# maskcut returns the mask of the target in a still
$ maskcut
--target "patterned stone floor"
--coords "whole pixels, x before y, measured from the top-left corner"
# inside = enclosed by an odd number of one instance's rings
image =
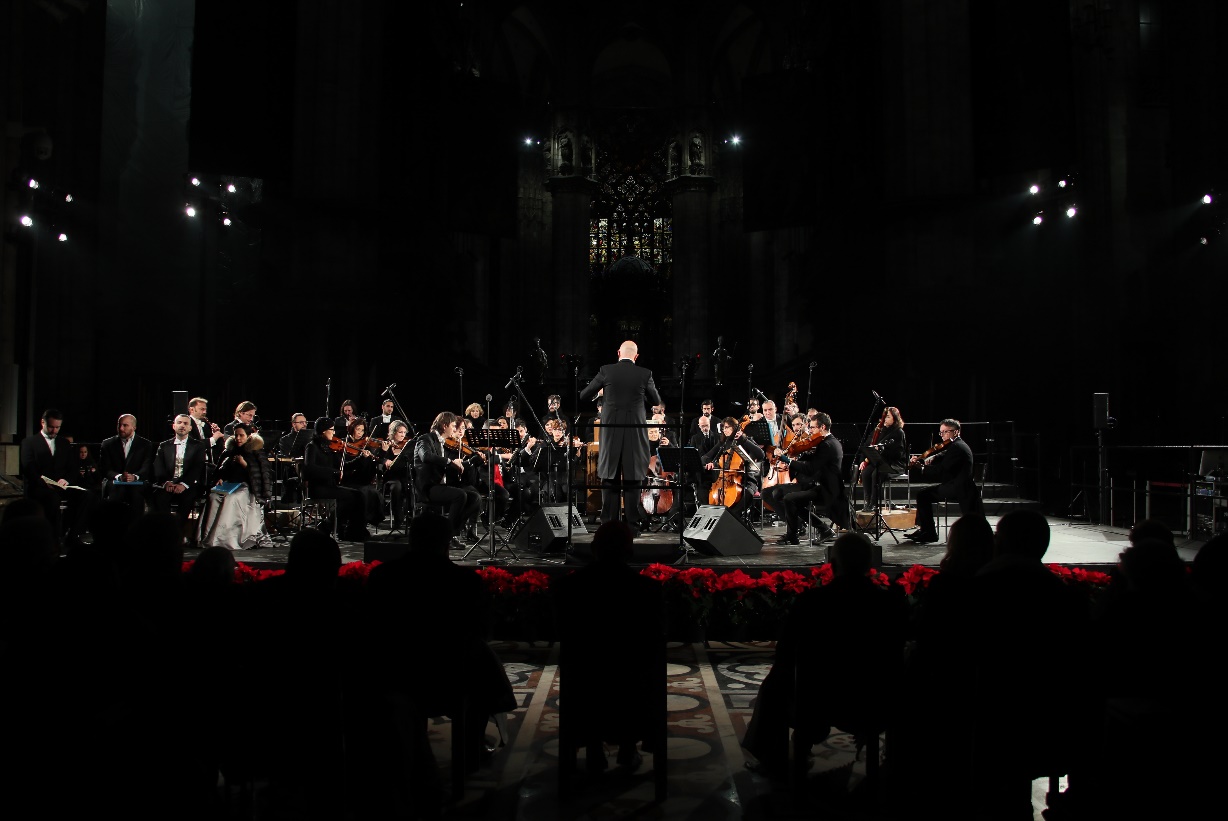
[[[804,788],[796,791],[746,770],[739,743],[751,714],[751,702],[771,665],[773,646],[770,642],[670,644],[668,654],[668,799],[662,804],[653,803],[652,754],[645,754],[643,765],[631,776],[612,767],[598,776],[588,775],[580,763],[576,795],[566,801],[560,800],[556,780],[559,682],[557,647],[546,643],[502,642],[495,644],[520,706],[508,716],[505,742],[488,765],[467,781],[465,796],[449,812],[455,818],[525,819],[564,818],[582,821],[628,817],[718,820],[729,819],[869,818],[887,818],[859,786],[865,776],[865,759],[856,760],[852,738],[838,733],[814,747],[810,775]],[[446,719],[437,719],[430,735],[439,761],[447,763],[449,735]],[[1034,783],[1035,819],[1041,818],[1047,781]],[[495,724],[487,728],[494,739]]]

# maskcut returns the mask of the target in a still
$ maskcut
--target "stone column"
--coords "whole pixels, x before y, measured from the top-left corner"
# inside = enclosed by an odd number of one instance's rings
[[[692,376],[711,377],[711,370],[707,361],[714,346],[714,339],[708,339],[709,292],[715,280],[711,269],[710,212],[715,183],[710,176],[682,176],[671,182],[673,209],[673,265],[672,269],[673,291],[672,309],[673,319],[673,352],[676,359],[701,353],[704,364],[700,372],[692,372]]]
[[[549,314],[542,317],[546,322],[542,341],[549,339],[549,330],[554,329],[554,349],[561,354],[584,354],[587,349],[588,335],[590,278],[589,245],[590,207],[596,190],[594,182],[579,176],[556,176],[545,181],[552,198],[551,211],[553,253],[549,286]]]

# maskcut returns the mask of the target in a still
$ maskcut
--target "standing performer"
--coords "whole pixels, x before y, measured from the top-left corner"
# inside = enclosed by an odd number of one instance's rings
[[[610,425],[641,424],[646,417],[646,403],[661,404],[661,398],[654,384],[651,371],[635,364],[639,347],[630,339],[619,346],[617,364],[602,366],[592,381],[581,391],[580,400],[589,400],[600,392],[604,401],[601,414],[601,446],[598,453],[598,475],[603,480],[601,522],[613,521],[618,518],[620,492],[628,515],[638,518],[639,491],[648,468],[649,448],[647,429]]]
[[[395,418],[393,414],[395,406],[393,400],[389,398],[385,398],[381,404],[381,414],[376,416],[371,420],[372,428],[370,432],[371,436],[379,439],[383,439],[387,437],[389,433],[391,425]]]
[[[973,477],[973,453],[961,436],[961,426],[958,420],[948,418],[941,421],[939,431],[942,441],[931,450],[931,455],[923,460],[918,455],[911,458],[909,465],[914,466],[924,463],[921,480],[940,483],[919,492],[917,498],[917,530],[904,536],[917,543],[931,543],[939,541],[935,524],[934,503],[941,499],[957,500],[962,515],[981,512],[980,492]]]

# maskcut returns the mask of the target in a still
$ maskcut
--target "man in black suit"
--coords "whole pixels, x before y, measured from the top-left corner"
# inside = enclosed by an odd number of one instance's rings
[[[64,519],[67,529],[63,538],[69,543],[78,540],[87,498],[86,492],[67,489],[74,477],[75,450],[72,443],[58,438],[63,419],[61,411],[49,409],[42,414],[39,432],[22,440],[20,448],[20,468],[24,483],[24,495],[42,505],[45,518],[51,523],[58,540],[61,526],[60,506],[61,498],[67,502]],[[57,488],[53,488],[44,481],[44,476],[54,481]]]
[[[117,435],[104,440],[100,447],[100,469],[103,479],[102,491],[104,499],[121,501],[129,505],[135,515],[143,514],[147,488],[152,479],[154,448],[151,441],[136,434],[137,420],[132,414],[122,414],[117,421]],[[114,482],[143,482],[143,485],[115,485]]]
[[[715,450],[719,439],[712,429],[712,423],[709,415],[702,415],[695,420],[696,432],[691,436],[688,444],[697,451],[697,454],[706,454]],[[716,479],[715,471],[705,470],[696,478],[698,490],[702,491],[701,496],[706,499],[708,490]]]
[[[413,467],[418,495],[432,503],[446,505],[453,534],[464,531],[464,523],[480,509],[482,498],[474,488],[463,483],[465,464],[458,451],[452,459],[445,452],[445,439],[459,440],[459,417],[447,411],[437,414],[429,431],[419,436],[414,444]],[[458,537],[452,536],[452,547],[465,547]]]
[[[194,536],[186,533],[188,519],[195,503],[206,489],[205,465],[206,459],[206,447],[202,441],[191,438],[190,430],[193,426],[192,418],[187,414],[181,414],[175,417],[172,425],[175,435],[159,444],[153,460],[153,478],[156,491],[153,495],[153,506],[160,512],[171,512],[173,503],[176,507],[175,513],[190,543],[195,541]]]
[[[704,399],[701,403],[701,415],[694,418],[691,423],[689,432],[691,437],[700,431],[700,419],[707,419],[710,428],[719,421],[713,417],[714,409],[714,403],[712,399]]]
[[[830,434],[831,419],[828,414],[820,412],[809,422],[809,436],[817,441],[813,446],[795,455],[790,465],[790,475],[796,482],[777,485],[765,492],[765,499],[777,513],[784,511],[788,531],[778,540],[779,544],[799,544],[799,512],[804,505],[812,504],[816,514],[826,515],[839,525],[847,527],[849,523],[847,498],[842,477],[843,450],[840,441]],[[833,530],[820,520],[816,520],[817,542],[821,543],[834,536]]]
[[[957,500],[962,515],[982,512],[980,493],[973,476],[973,455],[971,449],[962,438],[960,421],[948,417],[940,422],[941,451],[930,457],[922,468],[921,481],[938,483],[919,492],[917,498],[917,529],[904,536],[917,543],[931,543],[939,541],[935,524],[934,503],[939,500]],[[914,456],[910,461],[910,466],[919,465],[919,458]]]
[[[602,366],[596,375],[580,394],[581,401],[591,399],[600,392],[603,397],[601,442],[598,455],[598,474],[603,483],[601,522],[617,520],[619,511],[619,493],[623,493],[625,509],[629,516],[637,516],[640,489],[648,468],[650,453],[647,428],[612,427],[618,425],[642,425],[646,417],[646,402],[656,405],[662,401],[653,381],[651,370],[635,365],[639,347],[629,339],[619,346],[617,364]]]
[[[234,414],[234,419],[222,429],[226,436],[232,436],[236,427],[240,425],[244,425],[250,428],[255,426],[255,419],[257,407],[253,402],[246,400],[237,405]]]
[[[381,414],[373,417],[369,422],[371,427],[368,435],[382,440],[388,437],[390,428],[393,421],[397,419],[394,415],[394,410],[395,406],[393,400],[389,398],[385,398],[381,404]]]
[[[207,399],[200,397],[195,397],[189,402],[188,413],[190,420],[189,435],[192,439],[206,443],[206,460],[212,464],[216,464],[220,458],[224,445],[224,434],[221,428],[215,423],[210,422],[207,417]]]

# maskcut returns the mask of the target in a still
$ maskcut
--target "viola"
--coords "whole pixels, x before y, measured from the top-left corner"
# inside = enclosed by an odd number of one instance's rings
[[[786,449],[787,455],[791,457],[795,456],[814,448],[822,441],[822,437],[815,433],[798,434],[790,443]]]

